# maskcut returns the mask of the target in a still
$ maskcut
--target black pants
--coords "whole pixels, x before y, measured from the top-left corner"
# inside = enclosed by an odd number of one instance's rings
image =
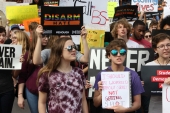
[[[12,111],[14,99],[14,90],[13,90],[0,94],[0,113],[11,113]]]

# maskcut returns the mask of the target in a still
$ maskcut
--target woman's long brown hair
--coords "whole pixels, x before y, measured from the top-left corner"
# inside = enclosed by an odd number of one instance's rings
[[[63,49],[66,42],[66,41],[71,40],[73,39],[70,38],[61,38],[57,39],[51,48],[51,52],[49,60],[47,63],[47,65],[42,68],[41,69],[38,74],[38,79],[36,80],[40,80],[39,79],[43,73],[48,73],[48,75],[53,71],[57,69],[60,64],[62,57],[61,59]]]

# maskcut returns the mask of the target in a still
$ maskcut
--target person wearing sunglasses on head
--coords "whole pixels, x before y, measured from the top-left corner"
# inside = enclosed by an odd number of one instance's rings
[[[136,110],[140,108],[141,104],[141,93],[145,92],[144,91],[143,87],[140,81],[140,79],[137,73],[134,71],[124,66],[123,64],[126,58],[127,52],[127,47],[125,41],[121,39],[117,39],[110,42],[110,43],[106,48],[106,57],[110,60],[111,64],[108,68],[98,73],[97,77],[96,75],[96,80],[94,86],[95,90],[93,99],[95,107],[101,107],[102,105],[102,85],[101,76],[101,72],[114,71],[112,72],[119,71],[129,71],[131,74],[131,83],[132,101],[132,107],[128,108],[125,108],[119,105],[113,106],[112,108],[106,109],[101,109],[100,113],[123,113],[130,112],[134,113]]]
[[[157,56],[157,58],[153,61],[146,64],[146,65],[151,66],[163,66],[170,65],[170,36],[164,33],[161,33],[157,34],[157,35],[153,37],[152,42],[152,47],[154,50]],[[163,97],[159,96],[154,95],[156,96],[151,96],[149,107],[149,111],[147,112],[151,113],[155,113],[155,111],[157,111],[156,113],[161,113],[162,111],[162,98]],[[169,84],[170,82],[168,78],[167,80],[166,78],[165,83]],[[152,108],[156,108],[157,109],[153,111]]]
[[[46,64],[50,56],[51,50],[52,49],[43,49],[45,50],[41,51],[41,38],[38,38],[35,49],[33,57],[33,62],[35,65],[39,65],[44,63]],[[88,45],[86,40],[87,32],[84,26],[81,28],[81,35],[80,33],[82,41],[84,48],[84,55],[82,54],[78,51],[76,51],[76,60],[79,62],[87,63],[88,62],[89,50]],[[62,35],[61,34],[60,38],[64,37]],[[69,36],[71,38],[68,34],[67,38]]]
[[[71,66],[71,62],[76,60],[76,47],[73,42],[71,38],[61,38],[57,40],[56,41],[54,45],[51,49],[51,54],[48,63],[39,71],[38,75],[38,79],[39,99],[38,105],[39,111],[39,113],[45,113],[46,109],[46,103],[48,103],[48,113],[88,113],[87,100],[86,102],[85,89],[84,87],[86,80],[82,70],[80,68]]]
[[[146,31],[144,37],[144,39],[151,43],[152,41],[152,36],[150,31]]]

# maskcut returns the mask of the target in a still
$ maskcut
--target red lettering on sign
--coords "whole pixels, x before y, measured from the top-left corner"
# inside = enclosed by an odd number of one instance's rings
[[[158,88],[162,88],[163,84],[164,83],[159,83],[159,84]]]
[[[152,76],[151,78],[151,82],[164,82],[166,78],[167,78],[169,77],[161,76]]]
[[[139,3],[135,4],[138,6],[138,11],[149,11],[147,12],[152,11],[154,10],[154,5],[153,4],[147,5],[140,5]]]
[[[101,12],[97,10],[93,10],[91,23],[94,24],[105,25],[106,23],[106,21],[108,21],[107,17],[106,17],[103,15],[108,13],[105,11],[101,11]]]
[[[170,75],[170,70],[157,70],[157,75]]]
[[[166,99],[169,103],[170,102],[170,98],[169,100],[170,95],[169,97],[170,93],[168,96],[168,86],[166,89]]]

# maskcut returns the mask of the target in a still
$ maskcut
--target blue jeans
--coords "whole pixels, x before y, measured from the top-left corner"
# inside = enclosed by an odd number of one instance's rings
[[[11,113],[12,111],[14,99],[15,95],[14,97],[14,90],[13,90],[0,94],[0,113]]]
[[[32,94],[26,87],[26,96],[28,103],[31,113],[38,113],[38,96],[34,94]]]

